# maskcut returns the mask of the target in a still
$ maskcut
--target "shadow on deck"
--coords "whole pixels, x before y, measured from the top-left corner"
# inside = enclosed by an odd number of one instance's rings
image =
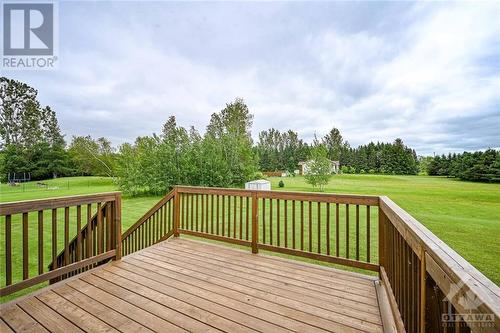
[[[1,332],[20,331],[51,331],[55,332],[90,331],[115,331],[130,332],[147,331],[178,332],[182,331],[201,332],[215,331],[236,332],[374,332],[391,331],[394,325],[384,288],[380,288],[378,278],[316,265],[303,263],[261,254],[253,254],[236,249],[188,239],[171,238],[150,247],[55,284],[5,305],[1,313]]]

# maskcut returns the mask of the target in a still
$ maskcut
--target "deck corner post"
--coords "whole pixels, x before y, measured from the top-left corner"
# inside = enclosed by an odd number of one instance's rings
[[[115,225],[115,233],[116,237],[115,242],[115,254],[116,260],[120,260],[122,255],[122,241],[121,234],[122,236],[121,219],[121,193],[115,193],[114,211],[113,213]]]
[[[180,197],[178,189],[178,186],[174,186],[174,216],[173,235],[175,237],[179,237],[179,232],[180,212]]]
[[[257,192],[253,190],[252,195],[252,253],[256,254],[257,252],[258,254],[258,201]]]

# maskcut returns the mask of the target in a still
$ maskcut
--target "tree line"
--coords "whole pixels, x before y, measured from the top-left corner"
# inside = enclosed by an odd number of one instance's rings
[[[255,148],[259,161],[259,168],[263,171],[286,171],[293,172],[297,167],[299,161],[305,161],[311,157],[313,148],[320,145],[325,147],[327,158],[333,161],[339,161],[342,168],[342,173],[365,173],[408,174],[417,174],[419,170],[416,151],[404,145],[402,140],[398,138],[392,143],[370,143],[355,148],[351,147],[348,141],[344,140],[339,130],[334,128],[322,138],[315,137],[312,144],[308,144],[298,137],[297,133],[291,130],[284,132],[272,128],[259,133],[259,140]]]
[[[485,151],[467,152],[460,154],[451,154],[438,156],[427,158],[426,165],[428,174],[434,176],[443,176],[454,177],[462,180],[490,182],[500,182],[500,151],[493,149],[489,149]]]

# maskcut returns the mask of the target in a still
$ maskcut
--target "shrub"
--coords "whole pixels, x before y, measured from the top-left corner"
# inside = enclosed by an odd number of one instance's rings
[[[369,172],[371,174],[375,174],[375,170],[374,169],[370,169]]]
[[[278,186],[281,188],[283,188],[285,185],[283,181],[281,180],[280,179]]]
[[[364,174],[367,172],[363,169],[361,169],[360,172],[360,174]]]

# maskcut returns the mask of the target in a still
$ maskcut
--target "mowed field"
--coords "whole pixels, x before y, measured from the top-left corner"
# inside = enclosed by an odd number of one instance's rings
[[[500,262],[497,258],[500,254],[500,185],[465,182],[439,177],[412,176],[358,175],[337,175],[332,178],[324,192],[338,193],[387,195],[421,222],[496,283],[500,285]],[[5,184],[0,184],[0,202],[6,202],[101,192],[115,191],[116,187],[111,179],[98,177],[74,177],[43,181],[47,187],[39,187],[36,182],[27,183],[23,186],[10,187]],[[142,197],[132,198],[124,196],[122,203],[122,223],[124,231],[161,198],[159,197]],[[270,178],[273,190],[294,191],[313,191],[312,187],[305,183],[304,177],[280,178]],[[22,251],[21,246],[21,226],[20,219],[13,219],[13,230],[14,282],[22,277],[21,264]],[[35,275],[37,271],[37,261],[36,222],[29,227],[30,240],[29,244],[30,254],[30,275]],[[5,253],[4,218],[0,223],[0,272],[4,272]],[[46,227],[44,233],[47,241],[44,262],[50,264],[50,228]],[[63,231],[61,226],[58,238],[59,248],[63,248]],[[277,184],[281,179],[285,182],[285,188],[279,188]],[[63,214],[58,214],[58,220],[63,226]],[[1,275],[0,284],[5,286],[5,278]],[[51,221],[48,214],[45,221]]]
[[[331,180],[324,191],[330,193],[385,195],[389,197],[418,220],[472,264],[498,285],[500,285],[500,212],[500,184],[492,184],[467,182],[441,177],[419,176],[365,175],[335,175]],[[270,178],[273,190],[302,191],[312,191],[311,187],[302,176],[290,178]],[[279,188],[278,184],[281,179],[285,182],[285,188]]]

